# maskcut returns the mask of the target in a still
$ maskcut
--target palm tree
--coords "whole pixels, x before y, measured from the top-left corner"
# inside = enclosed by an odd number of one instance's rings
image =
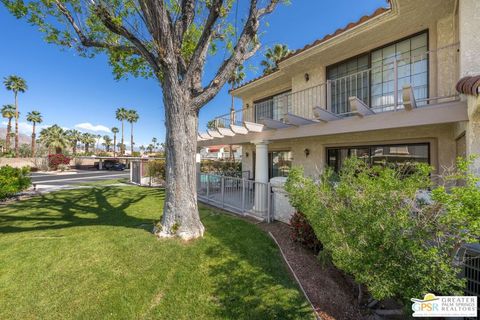
[[[118,108],[116,111],[116,119],[120,121],[121,121],[121,148],[120,153],[122,156],[125,152],[124,143],[124,122],[127,118],[128,111],[126,109],[122,107],[123,108]]]
[[[133,124],[137,122],[139,118],[139,116],[136,110],[128,110],[127,114],[126,119],[131,125],[131,145],[130,147],[131,151],[131,155],[133,155],[134,140],[133,135]]]
[[[155,151],[155,147],[157,144],[157,138],[155,137],[153,137],[152,140],[153,151]]]
[[[8,153],[10,148],[11,127],[11,121],[15,116],[15,106],[10,104],[6,105],[4,105],[1,110],[2,116],[3,117],[7,119],[8,119],[7,132],[6,131],[5,146],[5,153]]]
[[[77,152],[77,147],[79,140],[80,142],[82,138],[82,134],[80,131],[73,129],[72,130],[68,130],[67,129],[66,134],[71,144],[72,149],[72,153],[75,155]]]
[[[110,151],[110,147],[112,144],[112,140],[110,136],[108,135],[104,135],[103,138],[104,142],[101,144],[106,147],[105,148],[106,152],[109,152]]]
[[[86,154],[87,152],[88,154],[90,145],[94,145],[96,140],[96,135],[95,135],[88,133],[83,133],[82,136],[81,141],[83,142]]]
[[[116,127],[112,127],[114,128],[111,128],[111,132],[112,132],[114,136],[113,141],[113,154],[115,158],[116,155],[116,135],[119,131],[120,130]]]
[[[67,136],[66,131],[61,128],[61,127],[57,125],[52,126],[41,130],[39,140],[48,148],[50,153],[51,148],[54,148],[57,154],[62,153],[62,151],[69,146],[69,140]]]
[[[264,74],[267,74],[272,72],[276,70],[278,66],[278,62],[290,53],[290,51],[287,46],[288,45],[281,44],[277,44],[272,48],[268,48],[265,53],[265,59],[261,61],[261,64],[264,68]]]
[[[35,148],[36,134],[35,130],[36,128],[36,124],[38,124],[42,122],[43,121],[41,113],[38,111],[32,111],[27,114],[27,121],[32,123],[32,127],[31,146],[31,156],[35,158]]]
[[[99,146],[99,142],[102,137],[100,134],[96,134],[98,135],[95,135],[96,143],[96,150],[94,151],[98,151],[99,147],[98,144]]]
[[[19,140],[18,119],[19,121],[18,101],[17,97],[19,92],[24,93],[28,88],[26,81],[22,78],[18,76],[14,75],[9,76],[4,78],[4,83],[5,87],[8,91],[12,91],[14,93],[15,107],[15,156],[18,157],[19,155]]]

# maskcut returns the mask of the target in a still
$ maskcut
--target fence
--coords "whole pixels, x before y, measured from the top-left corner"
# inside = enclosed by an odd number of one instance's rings
[[[475,296],[479,297],[477,302],[480,303],[480,244],[469,244],[464,246],[463,266],[464,276],[466,279],[466,287],[465,294],[469,296]],[[477,319],[475,318],[468,318],[471,319]]]
[[[199,200],[217,207],[225,209],[229,211],[244,215],[249,215],[267,222],[271,222],[273,214],[273,195],[270,183],[266,183],[258,182],[241,178],[231,177],[201,173],[197,193]]]

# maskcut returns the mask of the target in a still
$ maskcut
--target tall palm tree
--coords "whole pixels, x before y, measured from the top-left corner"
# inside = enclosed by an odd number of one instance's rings
[[[110,151],[110,147],[112,144],[112,140],[110,136],[108,135],[104,135],[103,137],[103,141],[105,141],[101,144],[106,147],[105,148],[106,152],[109,152]]]
[[[120,121],[121,123],[121,147],[120,154],[123,155],[124,155],[125,151],[124,142],[124,122],[127,118],[128,111],[125,108],[121,107],[123,108],[118,108],[116,111],[116,119]]]
[[[5,146],[5,152],[8,153],[10,149],[11,126],[11,121],[13,120],[11,119],[15,117],[15,106],[10,104],[6,105],[4,105],[1,110],[2,117],[8,119],[7,132],[6,131]]]
[[[15,107],[15,156],[18,157],[19,155],[19,133],[18,126],[19,114],[18,101],[17,97],[19,92],[24,93],[28,88],[26,81],[22,78],[18,76],[14,75],[9,76],[4,78],[4,83],[5,87],[8,91],[12,91],[14,93]]]
[[[77,152],[77,148],[78,142],[80,142],[82,138],[82,134],[80,131],[73,129],[71,130],[67,130],[66,133],[67,136],[72,148],[72,153],[75,155]]]
[[[90,146],[95,144],[96,139],[96,135],[95,135],[88,133],[83,133],[82,136],[81,141],[83,142],[85,150],[85,154],[89,152],[89,148]]]
[[[96,134],[98,135],[95,135],[96,143],[96,150],[94,151],[98,151],[99,147],[99,142],[102,137],[100,134]]]
[[[57,125],[52,126],[41,130],[39,140],[49,149],[49,153],[52,148],[53,148],[57,154],[62,153],[63,150],[69,146],[69,140],[67,136],[66,131],[61,128],[61,127]]]
[[[131,125],[131,145],[130,147],[131,151],[131,155],[133,155],[134,140],[133,131],[133,124],[137,122],[139,118],[139,115],[137,111],[135,110],[128,110],[127,114],[126,119]]]
[[[31,156],[35,158],[35,147],[36,137],[36,133],[35,128],[36,130],[36,124],[38,124],[42,122],[43,121],[42,116],[40,112],[35,110],[30,112],[27,115],[27,121],[32,123],[32,127],[31,146]]]
[[[112,127],[111,130],[111,131],[113,134],[114,135],[113,140],[113,154],[115,158],[116,156],[116,136],[119,131],[120,130],[116,127]]]
[[[157,144],[157,138],[155,137],[152,138],[153,151],[155,151],[155,147]]]
[[[277,64],[279,61],[290,53],[290,51],[287,46],[288,45],[282,44],[277,44],[272,48],[268,48],[265,53],[265,59],[261,61],[261,64],[264,68],[264,74],[267,74],[272,72],[276,70],[278,66]]]

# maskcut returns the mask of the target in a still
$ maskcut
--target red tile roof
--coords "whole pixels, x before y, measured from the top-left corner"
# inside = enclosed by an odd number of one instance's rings
[[[375,12],[370,15],[363,16],[355,22],[350,23],[343,28],[339,28],[333,34],[328,34],[322,38],[304,46],[304,47],[293,51],[278,62],[284,61],[292,57],[297,55],[310,48],[322,43],[343,33],[363,23],[390,10],[392,6],[391,0],[386,0],[389,5],[389,8],[382,7],[375,10]],[[278,69],[270,73],[261,75],[233,89],[234,90],[241,88],[251,83],[261,79],[265,77],[274,73],[278,72]]]
[[[477,96],[479,95],[480,81],[480,75],[476,75],[478,76],[467,76],[459,80],[456,85],[456,89],[459,93]]]

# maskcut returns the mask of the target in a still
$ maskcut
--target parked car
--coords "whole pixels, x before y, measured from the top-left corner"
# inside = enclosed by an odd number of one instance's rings
[[[102,169],[105,170],[110,170],[121,171],[125,170],[125,164],[121,163],[117,160],[104,160],[102,164]],[[97,162],[96,161],[94,165],[97,170],[99,169],[99,163]]]

